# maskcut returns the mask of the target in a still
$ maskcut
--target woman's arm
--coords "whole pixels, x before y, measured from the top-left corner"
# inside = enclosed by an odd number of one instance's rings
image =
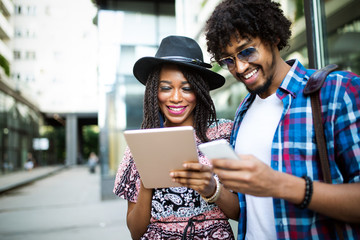
[[[238,197],[239,196],[235,193],[231,192],[228,190],[223,186],[221,186],[222,188],[220,195],[216,202],[215,202],[225,214],[230,219],[238,221],[240,212]]]
[[[146,231],[150,222],[151,212],[152,189],[146,189],[141,181],[141,185],[136,203],[129,201],[128,202],[127,221],[127,225],[130,231],[131,235],[133,239],[139,239]]]

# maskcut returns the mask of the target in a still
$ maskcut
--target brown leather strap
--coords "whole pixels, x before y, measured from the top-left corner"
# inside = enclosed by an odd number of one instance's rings
[[[331,174],[329,164],[328,154],[327,150],[325,137],[321,113],[321,109],[319,97],[319,92],[311,95],[310,94],[311,99],[311,103],[313,118],[314,128],[315,132],[315,136],[318,147],[320,162],[321,167],[324,180],[324,182],[328,183],[332,183],[331,178]]]
[[[310,76],[309,80],[305,87],[303,91],[304,95],[310,95],[313,118],[314,127],[315,131],[315,136],[318,148],[321,168],[323,174],[324,182],[332,184],[327,148],[322,120],[320,99],[319,97],[321,88],[328,74],[338,68],[337,64],[332,64],[318,70]],[[339,222],[336,220],[334,220],[335,224],[335,228],[340,240],[344,240],[343,232]]]
[[[303,91],[304,95],[309,95],[318,91],[320,91],[321,88],[328,74],[338,68],[338,65],[334,64],[332,64],[325,66],[325,67],[318,70],[311,75]]]
[[[328,74],[338,68],[337,64],[332,64],[318,70],[311,75],[303,91],[304,95],[310,95],[313,118],[313,122],[315,131],[315,136],[318,148],[320,160],[320,163],[324,180],[327,183],[332,183],[331,178],[328,155],[325,138],[324,129],[322,122],[321,107],[319,96],[320,94],[320,90]]]

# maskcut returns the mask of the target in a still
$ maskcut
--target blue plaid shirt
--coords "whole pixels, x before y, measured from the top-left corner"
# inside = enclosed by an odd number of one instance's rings
[[[305,97],[302,92],[310,75],[315,71],[306,69],[296,60],[292,60],[287,63],[292,66],[275,94],[283,103],[284,107],[280,122],[274,136],[272,146],[271,167],[275,170],[291,174],[300,177],[306,175],[316,181],[322,181],[323,177],[321,173],[314,133],[310,97]],[[330,74],[322,87],[320,96],[330,165],[333,184],[360,182],[360,78],[356,74],[345,71],[337,71]],[[293,204],[282,199],[273,199],[273,204],[277,236],[278,239],[337,239],[334,226],[329,218],[308,209],[301,210]],[[249,94],[240,105],[237,111],[231,138],[231,142],[234,147],[240,125],[247,110],[256,96]],[[246,203],[244,194],[239,193],[240,213],[239,220],[238,239],[244,239],[246,232]],[[343,224],[344,237],[348,239],[360,239],[360,225]]]

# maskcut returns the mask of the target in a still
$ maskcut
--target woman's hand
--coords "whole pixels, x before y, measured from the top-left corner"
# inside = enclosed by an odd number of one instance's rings
[[[199,163],[188,162],[183,164],[183,169],[179,170],[171,171],[170,176],[172,177],[173,181],[178,183],[185,187],[191,188],[197,191],[201,195],[205,197],[209,197],[215,192],[216,188],[216,182],[214,178],[212,170],[213,170],[211,166],[209,166]]]
[[[175,182],[179,183],[183,186],[194,189],[202,196],[208,198],[214,194],[216,190],[216,180],[215,180],[212,167],[198,163],[194,163],[185,163],[182,170],[178,170],[170,172],[170,176],[172,177]],[[224,213],[227,217],[234,220],[238,220],[240,210],[239,205],[237,194],[233,193],[226,189],[221,185],[222,191],[220,191],[220,194],[215,203]]]

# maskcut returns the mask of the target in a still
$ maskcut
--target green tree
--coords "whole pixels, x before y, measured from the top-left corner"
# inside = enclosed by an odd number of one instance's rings
[[[98,126],[94,125],[87,125],[89,126],[84,126],[82,130],[83,136],[83,156],[87,158],[90,154],[91,152],[95,152],[98,156],[99,148],[99,130]]]
[[[10,74],[10,67],[9,63],[6,59],[5,57],[0,54],[0,68],[1,66],[4,70],[5,73],[9,78]]]

